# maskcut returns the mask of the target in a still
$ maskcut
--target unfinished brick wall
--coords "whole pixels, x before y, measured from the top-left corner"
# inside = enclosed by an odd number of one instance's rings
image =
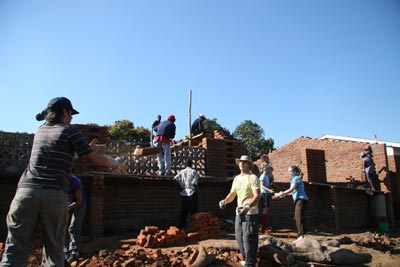
[[[320,185],[306,184],[305,189],[309,198],[308,206],[306,214],[306,220],[309,231],[317,230],[321,231],[325,230],[334,231],[368,228],[371,224],[371,209],[370,207],[371,197],[361,190],[357,190]],[[268,214],[267,225],[276,228],[283,228],[296,229],[294,218],[294,205],[292,197],[289,196],[282,199],[272,201]],[[277,190],[285,190],[290,187],[289,183],[278,183],[274,184]]]
[[[1,242],[5,241],[6,232],[7,234],[6,220],[6,216],[9,210],[10,205],[13,198],[15,194],[17,185],[19,178],[20,177],[2,175],[0,179],[0,238],[2,238]]]
[[[240,171],[238,167],[235,162],[235,159],[238,158],[245,153],[244,145],[242,142],[235,140],[218,139],[210,138],[203,138],[202,146],[206,149],[206,175],[210,176],[221,177],[231,177],[237,175]]]
[[[89,142],[95,138],[97,139],[97,143],[100,144],[107,144],[110,142],[108,134],[108,127],[104,126],[79,124],[75,124],[86,137]]]
[[[104,176],[97,174],[76,174],[81,178],[88,201],[83,228],[83,234],[94,238],[129,231],[133,234],[147,225],[156,225],[161,228],[167,228],[172,225],[177,225],[180,206],[179,193],[171,178],[166,177],[160,178],[146,179],[136,176],[120,176],[110,175]],[[368,195],[361,191],[306,184],[306,190],[310,198],[307,214],[307,220],[311,230],[318,229],[321,225],[329,230],[342,229],[350,229],[368,227],[370,222],[369,218],[371,211],[369,204]],[[231,187],[232,179],[213,178],[201,178],[199,185],[199,212],[208,212],[220,218],[233,220],[235,215],[236,200],[221,211],[217,203],[227,195]],[[287,197],[281,200],[273,200],[268,216],[268,226],[280,229],[285,228],[295,229],[294,214],[294,205],[291,197]],[[0,208],[0,237],[4,240],[7,232],[5,220],[11,201],[15,193],[18,177],[10,177],[10,179],[0,179],[0,191],[1,195]],[[288,188],[290,184],[277,182],[277,190],[283,190]]]
[[[288,166],[293,165],[298,165],[302,170],[304,174],[304,181],[317,182],[322,182],[326,177],[326,182],[331,183],[339,183],[348,182],[347,178],[352,177],[361,181],[365,181],[360,155],[366,143],[342,141],[321,140],[305,137],[301,137],[269,154],[270,159],[274,167],[274,173],[275,181],[288,181],[289,177],[287,171]],[[374,160],[378,171],[383,167],[387,166],[386,148],[384,144],[371,144],[373,150]],[[323,164],[325,160],[325,171]]]
[[[161,228],[167,228],[172,225],[177,226],[180,207],[180,202],[179,191],[170,177],[149,179],[134,177],[117,177],[107,176],[104,180],[103,205],[104,203],[104,230],[105,234],[110,234],[133,229],[140,229],[147,225],[155,225]],[[234,205],[224,210],[219,209],[218,202],[226,196],[230,188],[230,182],[225,179],[211,178],[201,178],[199,182],[199,212],[209,212],[218,214],[224,217],[231,217],[234,212]]]

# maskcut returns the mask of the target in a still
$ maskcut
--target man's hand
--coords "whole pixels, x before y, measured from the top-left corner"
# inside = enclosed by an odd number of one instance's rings
[[[238,207],[239,215],[241,217],[245,216],[248,212],[250,208],[250,206],[248,205],[246,205],[242,207]]]
[[[220,209],[224,209],[226,206],[226,202],[224,198],[223,200],[219,201],[219,205]]]

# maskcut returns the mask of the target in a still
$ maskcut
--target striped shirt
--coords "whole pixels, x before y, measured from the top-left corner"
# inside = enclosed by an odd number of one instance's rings
[[[32,188],[57,187],[67,191],[72,170],[73,156],[75,152],[81,157],[90,153],[93,151],[84,135],[76,126],[68,126],[64,124],[50,124],[46,123],[40,127],[35,135],[29,163],[25,171],[21,176],[18,184],[18,188]]]

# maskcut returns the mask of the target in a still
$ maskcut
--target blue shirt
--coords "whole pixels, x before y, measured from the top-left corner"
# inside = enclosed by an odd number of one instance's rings
[[[68,189],[68,204],[70,204],[74,202],[76,202],[75,191],[80,190],[82,194],[82,205],[86,204],[86,197],[83,190],[83,186],[80,179],[79,178],[75,176],[71,176],[70,183]]]
[[[294,202],[299,199],[308,200],[308,198],[305,192],[304,186],[304,182],[303,181],[299,176],[295,175],[291,177],[291,186],[294,184],[296,184],[296,188],[292,193],[292,197]]]
[[[270,192],[266,190],[261,187],[261,184],[265,185],[264,186],[269,188],[270,184],[269,177],[269,175],[264,175],[266,174],[262,173],[259,178],[260,184],[260,191],[261,193],[270,194]],[[264,183],[261,183],[262,182]]]

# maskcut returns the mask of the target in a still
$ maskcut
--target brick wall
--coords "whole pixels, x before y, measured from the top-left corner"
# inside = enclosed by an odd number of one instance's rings
[[[321,140],[305,137],[301,137],[269,154],[269,157],[274,167],[274,173],[275,181],[281,182],[289,180],[287,169],[289,165],[298,165],[302,170],[304,174],[304,181],[319,182],[325,180],[329,183],[341,183],[348,182],[347,178],[352,177],[363,182],[366,180],[362,168],[362,160],[359,156],[363,149],[366,143],[342,141]],[[371,144],[373,150],[374,160],[378,171],[383,167],[387,166],[386,148],[384,144]],[[381,174],[379,178],[383,178]],[[383,186],[383,190],[387,189]]]
[[[206,149],[205,161],[206,163],[206,175],[210,176],[221,177],[231,177],[238,174],[240,170],[239,169],[235,162],[235,159],[238,158],[245,153],[244,145],[242,142],[235,140],[218,139],[210,138],[203,138],[202,146]]]
[[[359,229],[364,229],[371,226],[371,204],[372,198],[366,194],[363,190],[354,190],[343,188],[328,186],[309,184],[305,184],[305,189],[310,199],[306,214],[306,220],[308,229],[312,231],[317,230],[326,230],[335,231]],[[268,225],[275,228],[284,228],[295,229],[294,212],[294,205],[292,197],[290,196],[281,199],[272,201],[268,216]],[[278,190],[286,190],[291,184],[277,182],[274,186]]]
[[[289,187],[287,167],[291,165],[300,165],[305,175],[306,191],[311,200],[308,207],[307,218],[310,228],[323,224],[334,229],[347,229],[367,227],[371,222],[370,200],[363,190],[353,190],[326,185],[308,184],[308,182],[344,183],[349,176],[365,181],[362,173],[360,153],[365,145],[365,143],[323,140],[301,137],[269,154],[273,164],[276,186],[285,189]],[[177,223],[179,208],[179,196],[174,184],[169,177],[149,177],[134,175],[120,177],[111,174],[104,176],[90,172],[79,175],[82,179],[89,200],[83,233],[93,236],[99,236],[132,229],[141,229],[146,225],[158,225],[163,228]],[[203,138],[202,145],[205,149],[206,177],[201,177],[199,189],[200,211],[209,212],[220,217],[233,219],[236,203],[232,203],[225,211],[218,208],[218,201],[226,196],[230,190],[231,180],[226,178],[240,173],[234,159],[244,154],[244,147],[241,142],[233,140]],[[399,155],[386,157],[385,145],[372,144],[377,170],[389,165],[389,172],[381,172],[380,178],[387,176],[385,185],[397,189],[400,185],[396,171],[400,165]],[[295,228],[293,217],[294,207],[291,197],[273,202],[268,217],[269,226]],[[2,174],[0,178],[0,236],[4,237],[6,233],[5,218],[19,178],[19,174],[9,175]],[[84,132],[89,137],[103,138],[101,132],[91,131],[89,126]],[[400,206],[399,198],[397,194],[392,204]]]
[[[177,225],[180,206],[179,192],[171,178],[133,177],[108,176],[104,178],[104,185],[102,193],[98,192],[97,197],[103,196],[102,202],[96,201],[96,211],[103,214],[102,216],[105,235],[114,234],[120,232],[129,231],[133,232],[143,228],[147,225],[155,225],[165,229],[172,225]],[[230,189],[231,182],[225,179],[211,178],[201,178],[199,184],[199,212],[209,212],[217,215],[221,217],[227,217],[231,218],[234,213],[235,204],[225,210],[220,210],[217,203],[226,196]],[[100,218],[90,220],[90,222],[96,222],[98,226]],[[90,195],[90,200],[94,197]],[[94,211],[91,216],[96,214]],[[103,207],[99,207],[102,203]]]
[[[82,234],[96,237],[129,231],[134,233],[148,225],[155,225],[165,229],[172,225],[177,224],[180,205],[178,192],[171,178],[161,177],[146,178],[138,176],[120,176],[110,175],[104,176],[97,174],[77,174],[82,180],[88,201]],[[329,230],[364,228],[370,225],[371,210],[369,206],[370,201],[364,191],[353,190],[320,185],[306,184],[306,190],[310,198],[309,206],[306,216],[310,231],[322,226]],[[226,196],[230,189],[232,179],[218,178],[206,178],[202,177],[199,184],[199,212],[209,212],[218,217],[233,220],[235,212],[236,200],[223,210],[219,209],[218,202]],[[288,228],[295,229],[294,216],[294,205],[290,196],[280,200],[273,200],[268,216],[268,225],[277,229]],[[0,238],[4,239],[7,233],[5,220],[11,201],[16,189],[16,185],[19,177],[10,177],[6,179],[2,177],[0,181]],[[283,190],[289,187],[289,183],[282,183],[276,182],[277,190]]]
[[[104,126],[79,124],[75,124],[86,137],[89,142],[90,142],[95,138],[97,139],[97,143],[102,144],[107,144],[110,142],[108,134],[108,127]]]

